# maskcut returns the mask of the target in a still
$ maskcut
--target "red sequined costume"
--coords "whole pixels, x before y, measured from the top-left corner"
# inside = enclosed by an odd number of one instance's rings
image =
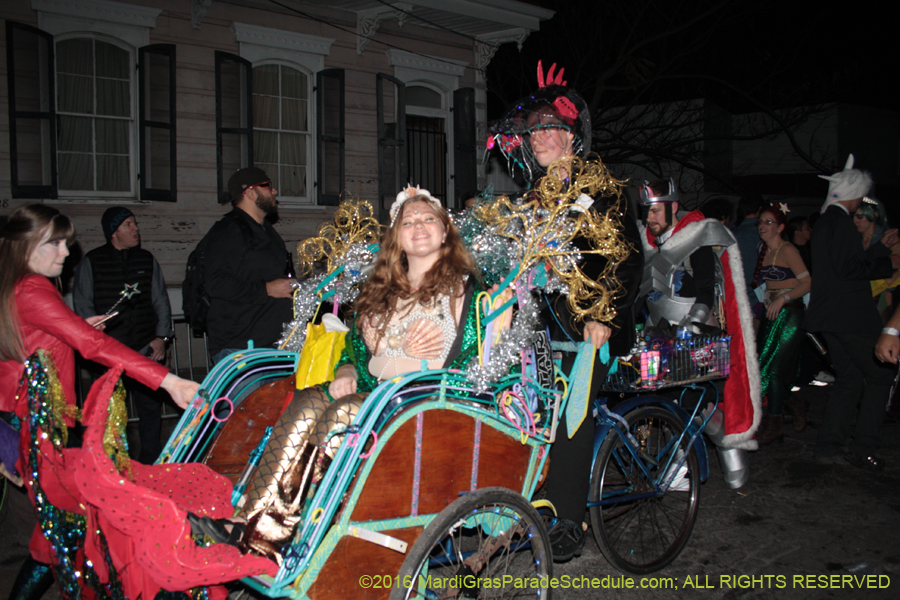
[[[185,510],[216,516],[230,510],[230,483],[202,465],[175,465],[145,466],[133,462],[135,481],[127,481],[110,469],[101,447],[88,446],[57,451],[47,439],[41,442],[40,483],[50,503],[61,509],[88,516],[89,532],[102,525],[127,598],[153,598],[163,580],[171,592],[193,587],[212,574],[201,572],[204,564],[185,565],[170,538],[177,538],[187,557],[194,557],[196,551],[210,550],[224,560],[212,560],[214,571],[229,571],[229,576],[218,578],[213,573],[212,581],[233,580],[249,574],[267,572],[274,574],[274,563],[250,556],[256,568],[245,565],[242,573],[234,569],[243,559],[235,548],[202,549],[193,547]],[[68,308],[57,289],[42,275],[29,275],[16,284],[15,296],[18,318],[26,357],[41,349],[51,355],[57,367],[61,386],[68,404],[74,404],[75,349],[84,357],[105,365],[123,369],[129,376],[156,390],[169,371],[165,366],[151,361],[95,329]],[[17,392],[25,365],[15,361],[1,361],[0,366],[0,410],[14,412],[23,422],[18,470],[23,475],[30,498],[34,501],[30,475],[24,463],[30,437],[27,426],[27,396]],[[37,527],[30,543],[31,557],[42,563],[54,562],[50,546]],[[99,395],[95,389],[84,404],[83,422],[105,419],[97,413]],[[86,551],[103,579],[104,568],[94,535],[88,535]],[[137,511],[151,501],[155,504],[153,516],[165,514],[167,518],[152,525]],[[144,561],[162,557],[161,563],[171,566],[168,573],[154,572]],[[104,412],[115,380],[113,376],[99,409]],[[116,509],[132,513],[127,523],[116,516]],[[148,557],[147,543],[158,549]],[[90,504],[113,510],[108,515]],[[113,486],[121,486],[122,495],[112,493]],[[171,551],[162,551],[160,542],[166,542]],[[105,376],[98,384],[111,379]],[[67,418],[67,426],[75,423]]]
[[[124,366],[129,375],[153,389],[157,389],[169,370],[165,366],[153,362],[98,331],[67,307],[59,292],[45,276],[31,275],[19,281],[15,288],[15,298],[25,357],[41,349],[51,355],[57,367],[61,386],[68,404],[75,404],[75,350],[87,358],[109,366],[120,364]],[[0,364],[0,410],[15,413],[23,422],[23,446],[16,469],[23,475],[30,497],[34,501],[29,475],[24,467],[23,459],[27,442],[24,423],[27,411],[27,399],[24,394],[17,394],[24,367],[23,363],[3,360]],[[76,494],[71,469],[65,468],[65,461],[76,449],[63,450],[61,468],[46,473],[42,470],[42,484],[53,504],[63,509],[84,514]],[[31,554],[36,561],[51,563],[50,548],[40,531],[36,528],[30,544]],[[55,451],[47,440],[42,443],[41,454],[49,458]],[[93,407],[86,403],[84,410],[86,420]],[[67,417],[67,425],[71,427],[76,423]]]

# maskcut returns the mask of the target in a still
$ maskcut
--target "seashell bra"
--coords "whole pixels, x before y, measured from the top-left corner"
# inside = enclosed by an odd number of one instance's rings
[[[451,308],[449,294],[436,298],[428,305],[407,303],[403,305],[399,304],[386,328],[384,338],[374,340],[378,327],[363,327],[363,337],[367,346],[374,351],[369,366],[371,373],[382,379],[388,378],[405,371],[418,370],[425,361],[428,368],[440,368],[446,360],[455,340],[457,327],[455,316]]]

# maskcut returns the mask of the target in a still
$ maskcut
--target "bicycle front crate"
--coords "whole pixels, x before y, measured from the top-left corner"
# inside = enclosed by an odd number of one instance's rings
[[[630,356],[618,358],[615,372],[611,371],[603,387],[608,391],[625,392],[644,390],[651,390],[728,377],[730,369],[730,348],[731,335],[698,335],[684,339],[657,339],[647,342],[641,341],[638,349]]]

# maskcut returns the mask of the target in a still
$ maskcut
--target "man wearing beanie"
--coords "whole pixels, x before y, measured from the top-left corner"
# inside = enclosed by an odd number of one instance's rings
[[[872,187],[870,174],[853,168],[854,159],[851,154],[843,171],[823,178],[829,181],[828,195],[811,237],[811,259],[816,269],[803,328],[812,332],[822,332],[836,371],[836,379],[829,396],[814,452],[817,462],[832,463],[840,459],[843,445],[852,434],[848,453],[842,457],[852,465],[866,470],[881,471],[885,466],[884,460],[875,454],[885,407],[893,379],[893,370],[877,362],[872,351],[881,332],[882,324],[872,297],[869,280],[891,277],[900,266],[900,256],[891,256],[888,247],[897,242],[897,229],[886,232],[880,241],[864,251],[852,217]],[[856,407],[862,391],[858,417]]]
[[[201,244],[205,244],[205,289],[211,299],[207,320],[208,348],[214,364],[234,351],[245,349],[251,339],[258,348],[274,346],[282,334],[284,323],[291,320],[292,279],[287,277],[291,272],[290,256],[282,239],[265,217],[277,212],[277,190],[272,187],[270,179],[262,169],[251,167],[236,171],[228,183],[233,210],[213,226]]]
[[[171,310],[161,269],[153,255],[140,247],[140,233],[133,213],[125,207],[113,207],[106,210],[101,219],[101,227],[108,243],[87,253],[76,269],[73,296],[75,312],[83,317],[106,313],[115,303],[118,315],[106,322],[105,333],[126,345],[158,362],[166,359],[166,341],[175,334],[171,329]],[[139,419],[140,450],[138,461],[145,464],[153,464],[161,451],[161,403],[167,394],[160,394],[127,377],[124,383],[131,394]],[[122,299],[126,288],[130,296]]]

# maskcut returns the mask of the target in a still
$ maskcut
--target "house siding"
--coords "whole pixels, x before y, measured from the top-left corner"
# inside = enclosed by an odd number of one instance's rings
[[[354,197],[376,203],[378,188],[375,79],[377,73],[394,74],[385,51],[389,47],[469,63],[459,81],[459,87],[483,87],[473,68],[475,54],[471,39],[441,30],[422,27],[408,21],[400,29],[395,21],[384,21],[362,55],[357,54],[355,13],[320,7],[308,7],[316,17],[338,26],[334,27],[284,11],[265,10],[260,3],[213,2],[197,30],[191,27],[190,4],[182,1],[150,1],[130,3],[162,10],[149,34],[149,43],[175,44],[176,48],[177,198],[176,202],[128,203],[140,223],[143,247],[154,254],[162,266],[168,287],[180,286],[188,253],[216,220],[231,208],[216,203],[215,50],[241,55],[240,44],[235,41],[231,23],[238,22],[335,39],[324,59],[324,67],[345,69],[345,190]],[[33,201],[11,198],[10,162],[5,28],[0,28],[2,37],[0,71],[0,215]],[[102,212],[117,201],[49,201],[71,217],[76,226],[81,253],[104,243],[99,223]],[[276,227],[292,251],[300,241],[315,234],[320,224],[329,220],[334,209],[327,207],[294,208],[282,205]],[[2,3],[0,18],[38,27],[38,14],[25,3]]]

